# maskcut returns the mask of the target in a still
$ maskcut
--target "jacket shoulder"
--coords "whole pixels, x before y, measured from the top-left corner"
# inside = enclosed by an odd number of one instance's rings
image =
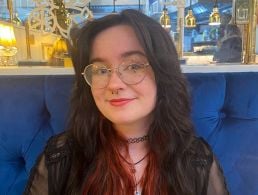
[[[70,156],[72,150],[71,150],[73,142],[72,141],[67,132],[64,133],[52,136],[48,141],[45,149],[46,163],[46,164],[53,163],[59,161],[63,158],[69,156]]]
[[[187,153],[190,157],[192,166],[197,167],[206,167],[209,169],[213,161],[213,154],[212,150],[210,146],[203,138],[199,137],[195,137],[190,145],[189,150],[188,148]]]

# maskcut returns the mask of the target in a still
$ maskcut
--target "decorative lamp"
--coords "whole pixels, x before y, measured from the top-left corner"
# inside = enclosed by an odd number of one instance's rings
[[[60,38],[54,43],[53,50],[54,54],[53,52],[54,57],[59,58],[65,58],[63,57],[67,56],[68,52],[66,40],[65,39],[61,37],[62,38]]]
[[[50,59],[49,63],[50,65],[59,66],[73,66],[71,65],[67,65],[67,61],[68,62],[70,63],[71,61],[68,54],[68,50],[66,40],[62,37],[55,42],[53,48],[53,52]]]
[[[220,19],[219,8],[218,10],[217,0],[215,0],[215,5],[214,5],[212,13],[210,14],[209,21],[209,25],[219,25],[221,24]]]
[[[185,18],[185,27],[189,28],[193,28],[196,27],[196,19],[194,15],[193,16],[192,4],[192,0],[190,0],[190,6],[187,14]]]
[[[171,23],[170,18],[168,14],[168,12],[166,6],[164,6],[162,14],[160,18],[160,23],[162,27],[166,29],[170,29],[171,27]]]
[[[17,52],[16,41],[14,33],[13,26],[6,25],[2,24],[0,24],[0,64],[1,66],[12,65],[16,65],[16,54]]]

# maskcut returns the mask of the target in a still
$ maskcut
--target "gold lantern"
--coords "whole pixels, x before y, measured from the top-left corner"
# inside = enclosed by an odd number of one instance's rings
[[[192,0],[190,0],[190,6],[187,14],[185,18],[185,27],[189,28],[193,28],[196,27],[196,19],[194,15],[193,16],[192,4]]]
[[[167,8],[164,6],[162,14],[160,18],[160,23],[162,27],[166,29],[170,29],[171,27],[171,23],[170,18],[168,14]]]
[[[209,25],[219,25],[221,24],[219,11],[217,3],[217,0],[215,1],[215,5],[214,5],[212,13],[210,14],[209,21]]]

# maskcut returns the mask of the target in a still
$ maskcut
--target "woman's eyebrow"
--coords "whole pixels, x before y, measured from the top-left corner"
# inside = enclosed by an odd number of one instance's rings
[[[105,60],[104,59],[100,57],[98,57],[90,59],[89,63],[90,61],[90,65],[91,64],[95,62],[104,62]]]
[[[139,55],[145,57],[146,57],[145,53],[141,51],[137,50],[134,50],[126,52],[121,55],[123,58],[132,56],[133,55]]]
[[[134,55],[138,55],[144,57],[146,57],[145,53],[142,52],[138,50],[133,50],[131,51],[125,52],[121,54],[121,57],[124,58],[129,57]],[[105,59],[104,59],[100,57],[95,57],[97,58],[93,58],[89,61],[90,63],[91,64],[95,62],[105,62]]]

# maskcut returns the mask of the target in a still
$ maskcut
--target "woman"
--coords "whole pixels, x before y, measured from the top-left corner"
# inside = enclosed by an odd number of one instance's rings
[[[69,130],[64,134],[51,138],[45,150],[39,159],[30,177],[25,194],[64,194],[125,195],[129,194],[164,195],[203,195],[210,194],[223,195],[227,193],[223,175],[214,157],[210,148],[202,139],[195,137],[190,117],[190,109],[187,92],[186,82],[181,72],[175,47],[166,31],[159,24],[143,14],[134,10],[126,10],[118,14],[112,14],[88,23],[80,29],[73,40],[72,58],[74,63],[76,76],[71,111]]]

